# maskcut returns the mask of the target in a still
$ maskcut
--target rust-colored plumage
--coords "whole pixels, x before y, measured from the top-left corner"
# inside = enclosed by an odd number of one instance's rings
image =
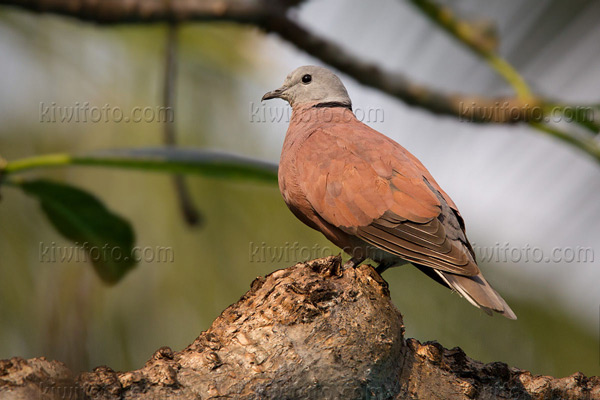
[[[353,257],[353,263],[357,264],[368,258],[378,262],[380,272],[391,266],[410,262],[437,281],[455,290],[476,306],[488,312],[495,311],[511,319],[517,318],[508,305],[483,277],[476,263],[474,252],[466,237],[463,219],[450,197],[442,190],[428,171],[414,156],[396,142],[359,121],[351,111],[351,104],[344,87],[336,76],[323,67],[300,67],[288,76],[282,88],[266,94],[264,98],[280,97],[289,101],[294,109],[282,151],[279,170],[279,186],[286,204],[297,217],[311,227],[323,233],[326,237]]]

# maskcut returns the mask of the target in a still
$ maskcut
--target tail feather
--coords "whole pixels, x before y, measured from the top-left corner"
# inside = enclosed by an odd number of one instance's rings
[[[497,312],[507,318],[515,320],[517,318],[515,314],[505,301],[491,286],[481,273],[475,276],[463,276],[437,270],[434,270],[448,286],[456,291],[462,296],[466,298],[471,304],[483,310],[488,314],[491,315],[493,311]]]

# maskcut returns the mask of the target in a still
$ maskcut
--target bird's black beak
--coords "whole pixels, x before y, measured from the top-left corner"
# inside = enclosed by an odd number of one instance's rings
[[[261,100],[262,101],[270,99],[278,98],[282,98],[283,92],[288,88],[284,87],[281,87],[277,89],[266,93],[265,93]]]

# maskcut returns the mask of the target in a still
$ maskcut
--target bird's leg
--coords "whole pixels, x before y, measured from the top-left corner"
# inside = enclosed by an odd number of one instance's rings
[[[388,262],[383,261],[381,262],[380,262],[377,268],[374,269],[381,275],[384,271],[393,266],[397,263],[393,262],[388,261]]]
[[[359,266],[365,259],[365,257],[352,257],[351,259],[344,264],[343,269],[351,268],[355,268]]]

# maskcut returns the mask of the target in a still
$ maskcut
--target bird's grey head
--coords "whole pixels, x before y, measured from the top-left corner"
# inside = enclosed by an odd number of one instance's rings
[[[286,78],[283,85],[278,89],[266,93],[261,99],[264,100],[276,98],[280,98],[286,100],[293,107],[304,105],[331,104],[351,108],[351,101],[345,87],[337,76],[326,68],[315,66],[302,66],[291,72]]]

